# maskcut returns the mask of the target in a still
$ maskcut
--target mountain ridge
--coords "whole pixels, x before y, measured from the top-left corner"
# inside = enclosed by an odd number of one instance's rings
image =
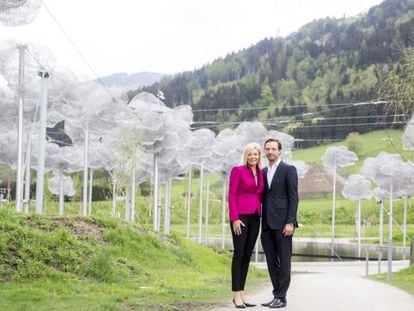
[[[147,72],[130,73],[122,72],[118,72],[110,75],[104,76],[99,78],[100,82],[102,82],[105,86],[110,87],[138,88],[148,86],[160,81],[161,78],[165,76],[163,73]]]

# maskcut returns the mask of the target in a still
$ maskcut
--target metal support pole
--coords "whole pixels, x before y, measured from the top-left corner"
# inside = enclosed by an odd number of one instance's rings
[[[16,212],[22,212],[22,181],[23,151],[23,104],[24,90],[23,92],[24,84],[24,54],[26,47],[25,45],[18,45],[19,55],[19,78],[18,101],[18,135],[17,158],[17,165],[16,188]],[[42,90],[43,88],[43,82],[42,84]]]
[[[382,273],[381,272],[382,255],[382,252],[378,252],[378,274]]]
[[[368,249],[365,249],[365,253],[366,269],[366,276],[370,275],[369,274],[369,253]]]
[[[168,228],[168,234],[170,233],[171,221],[171,216],[172,206],[171,202],[172,198],[172,180],[174,180],[170,177],[169,179],[168,177],[168,222],[167,220]]]
[[[199,195],[199,210],[198,229],[198,235],[197,242],[200,243],[201,243],[202,231],[202,222],[203,202],[203,190],[204,166],[205,165],[201,164],[200,169],[200,181],[199,186],[200,184]]]
[[[131,187],[126,186],[125,201],[125,220],[128,221],[130,220],[131,202]]]
[[[159,183],[159,191],[160,191],[158,196],[158,200],[157,213],[158,211],[157,220],[157,231],[160,231],[161,227],[161,221],[162,203],[162,199],[161,195],[162,191],[162,183]]]
[[[112,216],[115,217],[116,215],[117,198],[116,189],[116,182],[115,173],[113,173],[112,179],[113,185],[112,189],[113,193],[112,208]]]
[[[46,135],[47,109],[48,87],[48,82],[49,74],[46,70],[42,70],[38,73],[41,78],[41,89],[40,112],[39,116],[40,122],[39,136],[38,161],[37,175],[36,192],[36,213],[41,214],[43,213],[43,206],[44,184],[44,177],[45,157]]]
[[[165,183],[165,190],[164,207],[164,232],[165,234],[169,234],[168,223],[168,213],[169,205],[168,207],[169,201],[168,203],[169,187],[169,183],[168,178],[167,176]]]
[[[393,185],[391,182],[390,186],[390,190],[389,207],[389,214],[388,212],[389,220],[389,237],[388,235],[389,242],[393,243],[392,242],[393,238]]]
[[[383,223],[384,205],[384,200],[381,200],[380,204],[380,208],[379,225],[379,243],[381,247],[383,244]]]
[[[30,197],[31,177],[31,141],[30,134],[29,132],[27,139],[27,147],[26,158],[25,179],[24,200],[24,204],[23,209],[24,213],[28,213],[30,208]]]
[[[387,240],[387,264],[388,262],[387,269],[387,281],[391,281],[392,279],[392,240]]]
[[[388,249],[387,247],[388,253],[388,267],[387,280],[390,281],[392,280],[392,255],[393,247],[392,249],[393,237],[393,184],[391,181],[390,188],[390,197],[389,202],[390,200],[389,213],[389,230]]]
[[[60,168],[59,173],[59,214],[61,217],[64,213],[64,191],[63,174],[63,168]]]
[[[407,206],[408,200],[407,196],[405,196],[404,201],[403,222],[403,260],[407,259],[406,258],[405,247],[406,249],[407,231]]]
[[[158,223],[158,161],[156,153],[154,153],[154,179],[153,196],[154,200],[153,202],[154,206],[153,207],[154,211],[153,220],[153,227],[154,231],[157,231]]]
[[[187,201],[187,225],[186,236],[188,240],[190,236],[190,232],[191,214],[191,199],[192,201],[191,195],[192,171],[192,167],[190,164],[188,174],[188,182]]]
[[[87,212],[88,192],[88,156],[89,138],[88,125],[87,127],[84,134],[85,135],[84,146],[84,160],[83,181],[83,197],[82,214],[83,216],[87,216]]]
[[[89,183],[88,200],[88,215],[90,216],[92,212],[92,198],[93,192],[92,194],[93,188],[93,170],[91,167],[89,170]]]
[[[358,243],[358,257],[361,257],[361,200],[358,200],[358,210],[357,214],[358,220],[357,225]]]
[[[210,183],[210,175],[211,174],[207,173],[207,178],[206,193],[205,218],[205,244],[207,244],[208,236],[209,215],[209,201]]]
[[[225,223],[226,205],[226,179],[227,178],[223,177],[222,194],[222,231],[221,244],[223,250],[225,247]]]
[[[335,240],[335,219],[336,199],[336,157],[335,159],[334,169],[333,178],[333,187],[332,206],[332,210],[331,229],[331,247],[332,255],[334,255],[335,250],[334,246]]]
[[[135,158],[133,160],[132,174],[131,185],[131,202],[130,209],[129,220],[130,222],[134,222],[135,218],[135,204],[136,180],[136,168],[135,163],[136,165]]]

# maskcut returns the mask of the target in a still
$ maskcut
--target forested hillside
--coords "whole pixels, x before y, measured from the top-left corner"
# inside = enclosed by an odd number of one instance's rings
[[[388,72],[398,73],[400,69],[401,50],[414,44],[414,0],[386,0],[381,4],[372,8],[365,14],[340,19],[328,18],[313,21],[286,38],[267,38],[241,51],[232,53],[194,71],[166,77],[160,82],[144,89],[156,94],[159,89],[164,92],[166,105],[173,106],[185,104],[192,105],[197,126],[209,127],[217,130],[234,123],[250,120],[260,120],[270,129],[281,129],[305,140],[304,146],[325,140],[344,138],[349,131],[365,132],[380,128],[402,126],[398,121],[406,120],[405,116],[386,116],[384,102],[378,102],[377,85]],[[378,104],[350,105],[352,103],[375,100]],[[132,91],[132,95],[142,90]]]

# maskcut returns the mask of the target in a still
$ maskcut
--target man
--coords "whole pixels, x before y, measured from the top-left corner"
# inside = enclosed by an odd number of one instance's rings
[[[298,179],[295,167],[282,162],[280,157],[282,149],[282,143],[276,139],[268,139],[265,143],[264,147],[266,156],[268,160],[268,166],[263,169],[263,173],[265,186],[263,194],[262,213],[262,228],[261,239],[262,245],[266,258],[268,270],[273,287],[273,298],[270,302],[261,304],[272,308],[281,308],[286,307],[287,303],[286,296],[290,282],[291,266],[292,244],[292,238],[297,222],[298,194]]]

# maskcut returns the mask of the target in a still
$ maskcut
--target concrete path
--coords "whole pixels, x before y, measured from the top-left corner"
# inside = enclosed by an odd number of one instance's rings
[[[290,288],[288,294],[288,306],[282,310],[307,311],[389,311],[403,311],[414,310],[414,297],[399,289],[384,283],[374,281],[364,277],[366,271],[365,262],[340,262],[308,263],[298,262],[292,264],[292,271],[298,272],[293,274]],[[248,310],[270,310],[266,307],[262,307],[260,303],[270,301],[272,289],[270,285],[263,288],[249,295],[249,301],[259,305]],[[394,262],[393,271],[397,271],[408,266],[408,261]],[[229,297],[230,303],[219,306],[215,310],[235,310]],[[370,274],[377,273],[378,266],[371,262]],[[383,262],[383,272],[386,272],[386,264]],[[259,264],[260,269],[265,266],[263,264]]]

